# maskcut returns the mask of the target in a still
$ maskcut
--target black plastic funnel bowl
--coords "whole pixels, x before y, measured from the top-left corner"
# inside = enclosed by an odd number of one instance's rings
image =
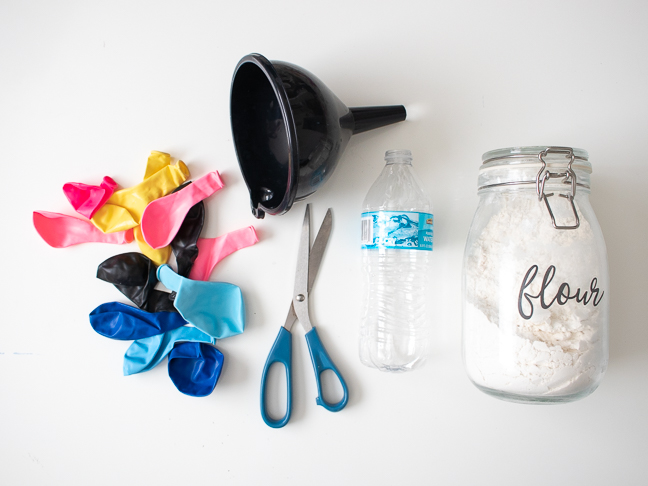
[[[279,215],[288,211],[294,202],[312,194],[330,177],[352,135],[405,120],[406,111],[403,105],[392,106],[348,108],[315,76],[302,68],[285,62],[268,60],[260,54],[251,54],[242,58],[236,68],[232,81],[230,111],[234,144],[242,174],[250,192],[252,212],[256,218],[263,218],[265,214]]]

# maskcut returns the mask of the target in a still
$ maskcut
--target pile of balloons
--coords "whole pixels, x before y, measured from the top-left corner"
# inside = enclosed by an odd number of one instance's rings
[[[137,307],[115,302],[102,304],[90,313],[90,323],[97,333],[112,339],[133,341],[124,356],[123,374],[130,375],[152,369],[168,356],[168,374],[178,390],[190,396],[207,396],[213,391],[221,374],[224,356],[215,346],[216,340],[242,333],[245,325],[244,303],[240,288],[230,283],[208,281],[215,265],[234,251],[253,245],[259,240],[252,225],[215,238],[200,238],[205,216],[204,200],[224,186],[218,172],[214,171],[194,181],[187,181],[190,176],[188,168],[181,160],[172,165],[170,154],[154,151],[149,157],[143,181],[134,187],[117,190],[117,182],[106,176],[98,186],[70,182],[63,186],[64,193],[75,210],[87,219],[43,211],[33,212],[33,223],[40,236],[52,247],[61,248],[85,242],[124,244],[136,240],[141,252],[129,252],[113,256],[98,266],[97,278],[111,283]],[[177,265],[177,273],[167,263],[173,251]],[[167,292],[154,288],[159,281],[172,292]]]

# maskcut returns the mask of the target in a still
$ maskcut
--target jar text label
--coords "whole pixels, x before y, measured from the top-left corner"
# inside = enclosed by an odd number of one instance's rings
[[[551,300],[547,302],[545,292],[555,276],[556,267],[552,265],[548,267],[544,275],[539,293],[535,295],[525,292],[525,291],[532,283],[536,277],[539,269],[537,265],[532,265],[527,272],[524,278],[520,289],[518,301],[518,309],[521,316],[526,320],[530,319],[533,315],[534,309],[534,305],[533,300],[538,299],[542,308],[547,309],[555,303],[559,305],[565,305],[570,299],[587,306],[591,301],[595,307],[599,305],[605,293],[598,288],[598,281],[596,277],[592,279],[589,289],[582,292],[581,288],[577,288],[574,294],[572,294],[569,284],[564,282],[560,285],[557,292]],[[528,308],[525,310],[525,302]]]

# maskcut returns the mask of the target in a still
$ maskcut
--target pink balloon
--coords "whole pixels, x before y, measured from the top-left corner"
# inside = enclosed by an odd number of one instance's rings
[[[33,223],[36,230],[46,243],[55,248],[63,248],[82,243],[91,242],[99,242],[117,244],[123,244],[133,242],[133,233],[132,229],[125,231],[110,233],[103,233],[88,221],[73,217],[57,213],[42,211],[34,211],[33,216]]]
[[[66,183],[63,187],[64,193],[71,204],[78,213],[90,219],[93,217],[97,210],[103,206],[113,193],[118,184],[112,178],[105,176],[99,187],[80,183]]]
[[[148,245],[155,249],[163,248],[171,243],[183,222],[186,215],[193,205],[208,197],[223,187],[223,183],[218,172],[214,171],[194,181],[183,189],[153,201],[147,205],[142,215],[141,228],[144,239]]]
[[[228,255],[238,250],[255,244],[258,240],[254,227],[250,226],[226,234],[216,238],[198,238],[197,245],[199,251],[198,255],[193,265],[189,278],[193,280],[208,281],[214,266]]]

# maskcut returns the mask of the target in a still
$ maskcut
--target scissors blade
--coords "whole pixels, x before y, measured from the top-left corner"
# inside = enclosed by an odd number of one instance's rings
[[[294,296],[301,295],[305,297],[300,301],[304,301],[307,296],[308,290],[309,259],[310,253],[310,204],[307,204],[303,222],[298,253],[296,273],[295,275]]]
[[[326,246],[328,242],[332,227],[332,216],[331,209],[329,208],[320,227],[310,252],[308,274],[308,291],[310,292],[319,269]]]
[[[331,210],[329,207],[311,249],[308,264],[308,292],[310,293],[316,276],[320,267],[323,255],[329,239],[332,227],[332,215]],[[283,327],[290,332],[297,319],[297,315],[295,311],[294,303],[292,301]],[[309,230],[308,235],[311,235]]]
[[[309,332],[312,328],[310,321],[308,309],[308,283],[310,248],[310,203],[306,207],[299,246],[292,304],[297,318],[301,323],[305,331]]]
[[[296,315],[293,303],[291,301],[291,303],[285,322],[283,326],[286,330],[290,332],[292,328],[292,327],[297,320],[297,315]]]

